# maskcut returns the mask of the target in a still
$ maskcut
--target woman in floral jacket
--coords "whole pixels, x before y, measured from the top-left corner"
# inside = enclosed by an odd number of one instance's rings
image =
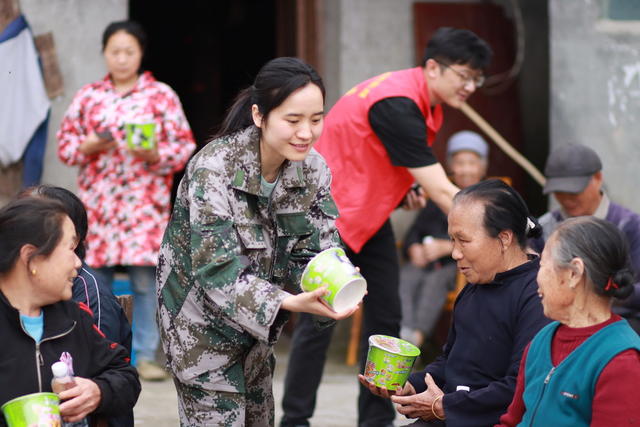
[[[58,155],[65,164],[79,167],[78,183],[79,196],[87,208],[89,223],[87,263],[98,270],[109,283],[113,280],[114,266],[126,266],[134,289],[134,322],[133,349],[137,358],[140,375],[144,379],[162,379],[167,375],[153,362],[158,341],[158,335],[155,319],[155,266],[163,232],[168,222],[170,211],[170,192],[174,173],[183,168],[195,147],[193,136],[177,96],[170,87],[155,80],[149,72],[140,73],[140,66],[147,38],[139,25],[130,21],[110,23],[103,35],[103,52],[109,73],[101,80],[84,86],[76,95],[64,117],[57,136],[59,143]],[[132,130],[142,128],[149,143],[137,145]]]

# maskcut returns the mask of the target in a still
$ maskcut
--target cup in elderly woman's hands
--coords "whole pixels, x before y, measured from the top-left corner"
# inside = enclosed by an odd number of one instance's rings
[[[322,299],[333,311],[339,313],[357,305],[363,298],[366,293],[366,281],[355,266],[350,262],[342,248],[331,248],[318,253],[307,265],[302,275],[301,282],[302,291],[309,292],[322,287],[326,287],[327,291]]]
[[[378,387],[390,390],[395,390],[403,388],[408,378],[416,359],[420,354],[420,349],[408,342],[394,337],[383,335],[373,335],[369,337],[369,347],[364,375],[367,381]]]

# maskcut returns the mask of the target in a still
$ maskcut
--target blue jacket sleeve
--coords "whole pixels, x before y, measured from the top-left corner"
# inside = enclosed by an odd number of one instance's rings
[[[640,311],[640,216],[634,215],[625,225],[622,230],[626,237],[628,242],[631,265],[634,271],[636,280],[633,293],[626,299],[619,303],[624,306],[635,311]]]
[[[131,345],[132,335],[130,325],[122,308],[113,293],[109,284],[103,281],[101,277],[92,269],[84,263],[78,275],[74,280],[72,289],[74,301],[81,302],[89,306],[93,314],[94,323],[105,335],[107,339],[120,344],[131,354]]]

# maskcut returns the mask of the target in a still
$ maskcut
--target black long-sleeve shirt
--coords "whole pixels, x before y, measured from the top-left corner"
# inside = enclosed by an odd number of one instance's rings
[[[393,165],[411,168],[423,167],[437,163],[437,159],[428,143],[427,130],[425,118],[417,105],[412,99],[400,96],[396,97],[385,98],[377,102],[370,108],[368,117],[373,131],[383,144]]]
[[[454,307],[453,320],[443,354],[423,371],[411,375],[409,381],[419,394],[427,388],[424,379],[426,373],[430,373],[436,383],[445,393],[443,400],[447,426],[492,426],[498,422],[500,415],[504,413],[512,399],[523,350],[532,338],[549,320],[544,317],[541,303],[537,293],[536,277],[539,267],[539,258],[535,257],[528,262],[508,271],[497,274],[494,280],[487,284],[468,284],[459,294]],[[469,391],[459,390],[468,387]]]

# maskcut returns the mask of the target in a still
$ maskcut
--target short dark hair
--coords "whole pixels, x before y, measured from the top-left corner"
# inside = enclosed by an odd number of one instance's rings
[[[600,295],[624,299],[633,292],[634,276],[631,268],[628,245],[626,238],[618,228],[611,222],[592,216],[570,218],[562,222],[556,229],[549,239],[555,238],[556,243],[552,252],[552,258],[557,266],[566,268],[571,266],[570,261],[575,258],[581,258],[584,264],[586,277],[593,287],[593,291]],[[614,285],[608,286],[610,278]]]
[[[311,83],[316,85],[321,91],[324,101],[325,95],[325,88],[322,80],[313,67],[298,58],[290,57],[280,57],[269,61],[259,71],[252,86],[241,91],[228,111],[220,130],[215,137],[220,137],[230,134],[253,124],[251,109],[252,105],[256,104],[265,121],[271,111],[279,106],[295,91]]]
[[[476,69],[485,70],[489,64],[493,55],[492,50],[486,42],[471,31],[464,29],[460,29],[449,27],[440,27],[433,35],[427,44],[422,61],[422,67],[426,63],[428,59],[433,59],[438,62],[448,65],[455,64],[468,64],[471,68]]]
[[[143,57],[147,46],[147,36],[142,26],[137,22],[129,20],[119,21],[110,23],[103,32],[102,39],[102,51],[104,51],[109,40],[114,34],[120,31],[123,31],[134,37],[137,41],[142,51]]]
[[[78,242],[75,252],[80,259],[84,260],[86,253],[85,241],[88,231],[88,220],[85,207],[80,199],[72,192],[64,188],[60,187],[45,185],[39,185],[23,190],[18,196],[18,198],[29,197],[41,197],[46,199],[57,200],[63,205],[67,214],[73,223],[77,234]]]
[[[7,273],[13,268],[23,246],[29,243],[37,248],[31,256],[30,260],[39,255],[47,256],[51,254],[60,241],[63,233],[62,228],[63,219],[67,216],[66,211],[60,202],[54,200],[50,200],[31,197],[12,201],[0,210],[0,274]]]
[[[513,232],[521,248],[525,249],[527,245],[527,238],[541,236],[542,228],[535,217],[531,216],[527,206],[520,194],[510,186],[498,179],[488,179],[463,189],[455,195],[453,200],[454,204],[462,203],[470,201],[479,201],[485,206],[483,224],[489,236],[498,237],[499,233],[505,230],[509,230]]]

